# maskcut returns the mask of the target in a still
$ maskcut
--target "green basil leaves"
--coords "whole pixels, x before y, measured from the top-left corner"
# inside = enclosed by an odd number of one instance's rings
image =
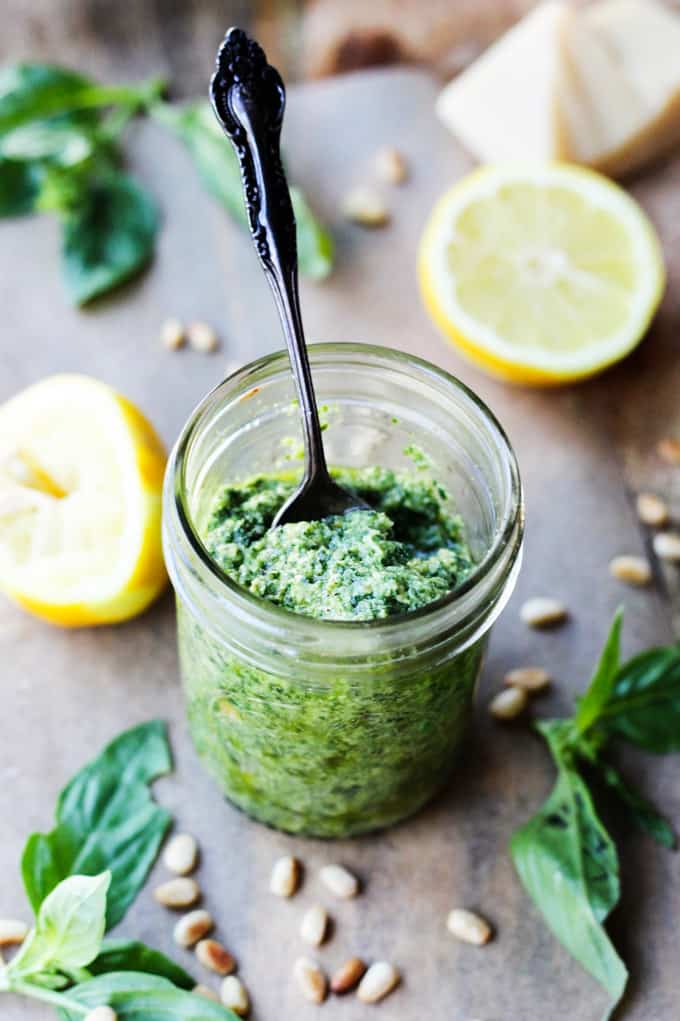
[[[125,731],[95,759],[78,772],[62,792],[58,800],[56,826],[49,834],[33,834],[27,842],[22,859],[22,872],[27,894],[35,911],[62,879],[75,874],[94,875],[106,869],[112,874],[107,902],[106,929],[119,922],[146,879],[171,820],[169,814],[152,800],[147,785],[171,769],[171,759],[164,723],[153,721]]]
[[[160,100],[164,85],[156,79],[136,86],[103,86],[75,72],[48,65],[27,62],[0,70],[0,218],[40,211],[56,213],[61,222],[63,275],[69,298],[82,306],[140,273],[152,258],[160,219],[155,202],[141,183],[122,170],[120,135],[131,116],[150,113],[182,139],[190,151],[205,186],[239,224],[246,224],[238,164],[228,140],[222,135],[206,102],[196,102],[176,108]],[[300,191],[292,191],[297,221],[300,269],[309,276],[320,279],[330,272],[333,260],[333,241],[315,218]]]
[[[177,107],[164,103],[157,104],[152,111],[157,120],[175,133],[186,147],[193,159],[206,190],[214,196],[236,222],[246,228],[247,222],[239,165],[232,146],[221,130],[207,102],[198,101]],[[298,258],[301,273],[313,279],[322,279],[330,274],[333,265],[334,249],[332,237],[319,223],[299,189],[291,187],[291,195],[297,226]]]
[[[680,751],[680,646],[654,649],[620,664],[622,613],[618,611],[588,689],[578,700],[574,718],[541,722],[537,728],[547,742],[557,769],[557,784],[541,809],[512,836],[510,851],[522,883],[557,938],[610,995],[613,1009],[624,993],[628,974],[603,925],[620,898],[617,851],[597,812],[587,779],[592,776],[602,787],[615,794],[631,822],[667,848],[675,847],[676,839],[671,825],[648,799],[628,783],[606,757],[611,740],[621,739],[653,753]]]

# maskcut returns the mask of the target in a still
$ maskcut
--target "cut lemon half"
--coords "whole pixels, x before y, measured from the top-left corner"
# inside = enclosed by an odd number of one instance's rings
[[[55,624],[71,627],[113,623],[132,617],[145,609],[166,585],[166,576],[161,547],[161,490],[166,456],[161,442],[147,419],[129,402],[104,383],[79,375],[58,375],[29,387],[0,407],[0,589],[26,609]]]
[[[522,384],[558,384],[593,375],[628,354],[642,338],[663,294],[665,274],[661,248],[653,226],[638,204],[618,186],[595,172],[567,164],[548,164],[526,167],[491,165],[471,174],[445,194],[435,208],[423,235],[419,256],[419,278],[427,310],[444,333],[469,358],[493,374]]]

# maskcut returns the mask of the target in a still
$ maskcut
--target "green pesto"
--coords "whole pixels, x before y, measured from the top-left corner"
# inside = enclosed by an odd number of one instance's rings
[[[305,672],[298,677],[276,667],[276,657],[266,671],[224,647],[180,601],[178,618],[180,655],[191,733],[199,754],[230,800],[259,820],[291,832],[327,837],[342,837],[387,826],[419,809],[442,786],[449,774],[466,729],[485,644],[485,638],[456,653],[415,656],[409,666],[397,662],[378,644],[359,672],[341,667],[320,679]],[[229,486],[220,494],[202,532],[205,545],[222,569],[251,592],[303,615],[358,622],[387,617],[428,604],[459,584],[472,569],[460,519],[446,510],[446,496],[441,487],[420,475],[401,475],[384,468],[337,471],[337,478],[370,502],[376,510],[268,531],[272,517],[295,483],[290,477],[268,476]]]
[[[415,478],[383,468],[336,471],[337,479],[375,508],[317,521],[289,524],[270,531],[275,513],[296,486],[293,479],[279,476],[261,476],[244,483],[226,487],[215,504],[203,538],[214,561],[231,577],[254,594],[291,611],[329,620],[374,620],[417,609],[449,593],[469,572],[473,564],[463,536],[462,521],[445,509],[446,494],[438,484],[426,478]]]

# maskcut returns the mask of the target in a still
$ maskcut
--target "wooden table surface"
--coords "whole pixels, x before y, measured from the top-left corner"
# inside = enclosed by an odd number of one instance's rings
[[[363,876],[366,892],[354,902],[333,907],[336,934],[319,956],[329,969],[351,953],[392,960],[404,971],[403,987],[375,1011],[385,1021],[516,1021],[542,1021],[568,1015],[573,1021],[597,1021],[606,998],[552,938],[520,887],[506,851],[509,835],[539,804],[552,782],[552,770],[541,744],[524,728],[493,724],[483,708],[506,668],[532,661],[554,671],[555,689],[536,706],[541,715],[564,713],[588,676],[616,605],[626,606],[625,648],[630,652],[671,638],[670,573],[658,571],[655,587],[643,592],[625,588],[607,575],[608,559],[621,552],[640,553],[649,542],[637,525],[630,498],[631,487],[652,486],[669,496],[680,511],[680,472],[662,466],[653,453],[656,440],[680,427],[678,338],[680,159],[635,181],[633,190],[659,226],[669,260],[670,282],[662,311],[645,344],[622,366],[580,387],[545,392],[514,389],[480,375],[439,338],[421,308],[414,273],[415,243],[434,198],[470,167],[469,159],[433,118],[434,83],[423,73],[390,70],[302,87],[291,95],[285,142],[293,175],[337,232],[338,268],[330,282],[303,286],[308,335],[319,340],[367,340],[412,351],[458,374],[495,408],[515,444],[526,486],[527,530],[525,563],[516,594],[496,627],[481,687],[475,732],[449,791],[415,819],[379,836],[336,844],[293,839],[253,824],[226,804],[198,765],[185,730],[174,643],[174,612],[170,595],[144,617],[122,627],[66,633],[43,625],[5,603],[0,604],[0,916],[27,916],[17,865],[27,833],[50,827],[57,792],[74,771],[124,727],[157,715],[170,721],[177,771],[156,785],[156,796],[201,843],[204,857],[199,876],[222,937],[236,955],[253,996],[255,1021],[360,1019],[373,1013],[353,1000],[331,1001],[320,1009],[304,1002],[290,980],[302,908],[322,895],[315,872],[322,863],[341,859]],[[0,400],[52,371],[79,370],[109,381],[142,406],[171,445],[192,406],[233,364],[280,347],[276,317],[250,244],[202,192],[184,151],[149,124],[134,130],[132,163],[161,198],[166,220],[155,265],[144,279],[86,313],[68,308],[58,279],[56,230],[48,219],[5,223],[0,227]],[[680,983],[677,965],[678,859],[638,835],[623,835],[620,841],[624,893],[610,929],[632,972],[626,1017],[633,1021],[670,1021],[676,1017]],[[413,165],[412,181],[389,194],[394,223],[382,232],[369,233],[340,221],[339,202],[349,184],[364,181],[377,145],[398,144]],[[215,322],[225,343],[217,356],[164,352],[158,342],[159,323],[169,314]],[[636,756],[629,760],[643,784],[680,823],[679,763]],[[172,953],[171,921],[146,888],[120,929]],[[443,928],[447,909],[460,904],[478,908],[493,921],[498,937],[483,951],[456,943]],[[517,619],[521,601],[534,593],[561,596],[573,611],[569,625],[551,634],[529,632]],[[278,902],[266,890],[272,861],[284,851],[296,852],[308,866],[308,881],[294,902]],[[30,1021],[51,1015],[43,1009],[8,999],[1,1016],[9,1021]],[[188,953],[176,951],[181,961],[199,974]]]

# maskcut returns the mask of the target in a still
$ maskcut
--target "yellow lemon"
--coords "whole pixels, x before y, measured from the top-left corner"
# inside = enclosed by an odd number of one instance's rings
[[[166,454],[157,434],[138,409],[107,385],[82,375],[59,375],[37,382],[0,407],[0,589],[30,612],[65,628],[119,622],[142,612],[163,589],[167,581],[161,546],[161,493]]]
[[[435,207],[421,241],[418,270],[426,307],[441,330],[466,356],[491,373],[518,383],[543,385],[564,383],[593,375],[628,354],[641,340],[662,297],[666,277],[660,245],[650,220],[631,196],[600,174],[567,163],[526,166],[491,165],[474,172],[447,192]]]

